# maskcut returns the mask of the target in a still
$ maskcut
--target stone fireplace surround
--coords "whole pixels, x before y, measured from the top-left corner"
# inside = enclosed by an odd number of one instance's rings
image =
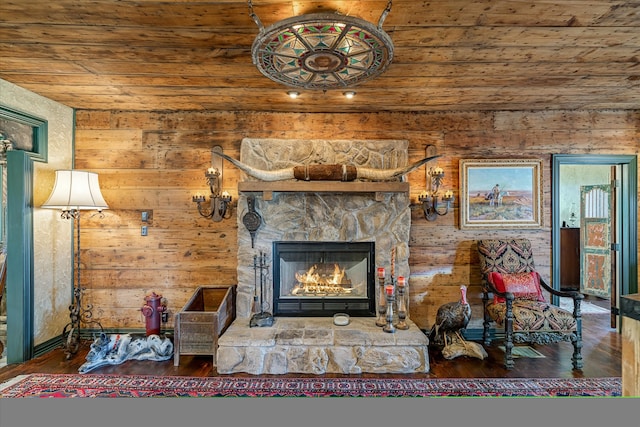
[[[237,318],[220,338],[216,361],[218,374],[240,373],[261,374],[309,373],[314,374],[334,373],[357,374],[365,372],[378,373],[429,372],[428,338],[409,318],[409,330],[387,333],[375,324],[375,317],[352,317],[348,326],[335,326],[331,317],[275,317],[273,326],[250,327],[255,283],[253,260],[255,255],[266,253],[267,264],[271,267],[273,241],[366,241],[375,243],[375,264],[391,272],[391,251],[395,248],[394,275],[409,277],[408,246],[411,217],[408,191],[377,192],[375,183],[370,183],[371,191],[286,191],[269,193],[239,191],[238,206],[238,278],[236,312]],[[241,147],[240,161],[260,169],[273,170],[307,164],[348,164],[381,169],[402,167],[408,164],[408,142],[403,140],[307,140],[243,139]],[[250,195],[255,197],[256,210],[263,219],[253,241],[242,220],[247,211],[247,199]],[[264,289],[264,311],[271,312],[272,288],[268,285]],[[271,268],[267,268],[266,283],[271,284]],[[247,175],[246,182],[257,181]],[[340,183],[361,186],[361,183]]]

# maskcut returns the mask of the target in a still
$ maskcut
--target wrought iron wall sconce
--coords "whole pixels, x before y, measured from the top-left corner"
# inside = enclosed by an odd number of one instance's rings
[[[426,187],[428,188],[419,195],[418,200],[421,202],[425,217],[429,221],[434,221],[439,216],[443,216],[447,214],[453,200],[453,192],[449,189],[440,196],[440,187],[445,174],[442,168],[435,166],[425,170],[426,180]],[[429,150],[434,147],[430,145],[426,148],[428,158]],[[438,201],[444,202],[444,208]]]
[[[206,200],[206,196],[198,194],[192,197],[192,201],[196,203],[199,214],[203,217],[212,219],[214,221],[218,222],[231,216],[231,204],[232,198],[227,191],[222,191],[223,171],[222,157],[215,155],[214,152],[222,153],[222,146],[214,146],[211,151],[211,167],[205,172],[205,176],[210,192],[210,205],[207,207],[204,203]]]

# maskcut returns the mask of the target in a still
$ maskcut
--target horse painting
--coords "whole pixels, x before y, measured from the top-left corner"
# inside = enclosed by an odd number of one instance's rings
[[[497,197],[493,192],[486,193],[485,198],[485,200],[489,201],[489,205],[492,206],[501,206],[503,202],[503,197],[509,195],[507,191],[501,191],[497,193]]]

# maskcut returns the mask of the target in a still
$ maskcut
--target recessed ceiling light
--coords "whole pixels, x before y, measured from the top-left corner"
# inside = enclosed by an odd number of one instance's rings
[[[348,99],[352,99],[356,94],[356,92],[352,91],[348,91],[343,93],[343,95]]]
[[[295,99],[300,95],[300,93],[296,91],[288,91],[287,94],[288,94],[290,98]]]

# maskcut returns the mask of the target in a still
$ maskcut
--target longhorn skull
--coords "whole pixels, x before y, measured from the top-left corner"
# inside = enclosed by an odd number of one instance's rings
[[[295,166],[290,168],[274,170],[264,170],[258,169],[243,163],[220,152],[212,152],[215,154],[227,160],[250,176],[263,181],[278,181],[291,179],[308,180],[328,180],[351,181],[357,179],[361,179],[373,181],[387,181],[394,180],[416,169],[426,163],[441,156],[439,155],[424,158],[412,164],[402,168],[388,169],[382,169],[368,168],[350,165],[332,164],[317,164],[301,166]]]

